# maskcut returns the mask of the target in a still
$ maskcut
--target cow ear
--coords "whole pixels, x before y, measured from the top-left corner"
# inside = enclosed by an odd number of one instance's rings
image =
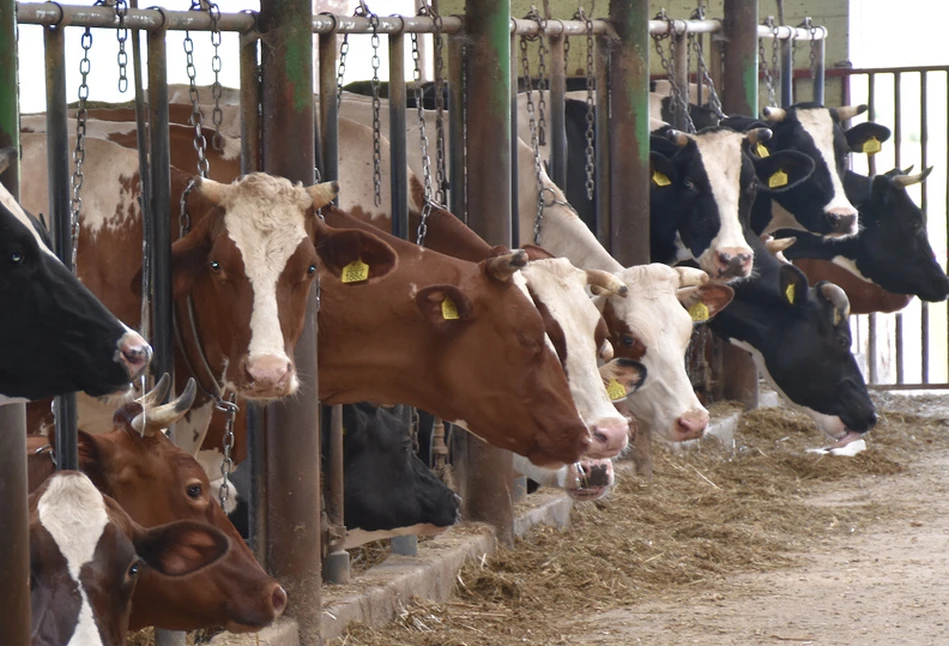
[[[702,285],[682,288],[677,291],[677,297],[692,318],[694,323],[699,324],[706,322],[712,318],[732,301],[735,291],[727,285],[713,283]]]
[[[779,151],[762,158],[758,157],[752,158],[756,173],[765,191],[773,193],[780,193],[795,187],[808,178],[814,170],[814,162],[809,156],[797,151]]]
[[[866,122],[855,125],[844,133],[851,151],[859,153],[863,153],[874,154],[880,151],[880,144],[888,140],[891,134],[890,129],[885,126],[872,122]]]
[[[471,300],[456,286],[447,284],[427,286],[417,292],[416,303],[423,317],[441,333],[450,333],[462,328],[463,323],[471,318],[473,307]]]
[[[626,358],[615,358],[600,367],[600,374],[611,401],[616,402],[623,400],[642,386],[647,377],[647,369],[641,362]]]
[[[398,259],[396,252],[389,244],[379,237],[369,232],[355,229],[343,229],[321,234],[315,246],[324,268],[344,283],[359,284],[386,276],[397,267]]]
[[[802,271],[792,265],[787,264],[783,264],[779,270],[779,287],[781,297],[793,305],[798,306],[802,306],[806,303],[808,291],[808,282],[806,277]]]
[[[674,184],[678,178],[675,167],[670,158],[661,152],[655,151],[650,151],[649,157],[650,161],[651,189],[662,188]]]
[[[209,525],[192,521],[179,521],[146,530],[137,526],[133,526],[133,543],[137,553],[146,564],[165,576],[183,576],[214,563],[227,553],[230,547],[228,538],[219,530]]]
[[[528,259],[531,261],[549,259],[553,259],[557,257],[543,247],[533,244],[526,244],[521,247],[527,254]]]

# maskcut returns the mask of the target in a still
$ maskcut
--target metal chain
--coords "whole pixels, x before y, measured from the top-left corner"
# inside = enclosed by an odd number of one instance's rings
[[[203,123],[203,117],[199,105],[199,94],[196,83],[196,73],[193,54],[194,47],[190,32],[186,30],[183,45],[186,56],[186,70],[189,81],[189,95],[192,106],[192,114],[190,118],[190,123],[194,129],[193,145],[197,156],[197,172],[203,178],[208,178],[210,165],[205,155],[207,143],[202,131]],[[191,10],[201,10],[200,0],[192,0]]]
[[[340,46],[337,73],[337,111],[339,110],[341,103],[343,88],[343,83],[346,66],[345,63],[347,55],[349,50],[348,33],[343,35],[343,39]]]
[[[538,123],[533,98],[533,86],[529,63],[528,41],[535,38],[527,36],[521,36],[519,43],[526,89],[526,107],[529,119],[530,139],[533,155],[537,189],[536,212],[533,230],[533,240],[535,244],[540,244],[541,233],[544,214],[544,187],[542,175],[542,165],[538,127]],[[539,39],[543,44],[543,37],[544,25],[536,8],[532,6],[531,11],[525,18],[535,20],[540,28]],[[543,98],[543,89],[538,89],[541,99]]]
[[[707,64],[704,55],[704,48],[702,42],[701,37],[696,34],[689,34],[689,37],[695,44],[697,70],[709,91],[708,104],[720,119],[724,119],[727,115],[723,112],[720,98],[717,92]],[[705,6],[699,6],[693,15],[693,19],[701,20],[705,20]]]
[[[373,72],[371,83],[372,113],[373,145],[373,182],[374,190],[373,197],[375,206],[379,207],[382,203],[381,196],[381,128],[380,113],[381,107],[379,70],[381,63],[379,55],[380,40],[379,33],[379,17],[369,9],[365,3],[361,0],[354,12],[355,17],[367,17],[372,31],[370,38],[372,51],[371,64]]]
[[[436,176],[434,201],[439,204],[445,204],[447,191],[446,152],[446,142],[444,120],[444,65],[442,32],[443,20],[432,7],[428,8],[433,21],[433,54],[434,84],[436,115],[435,119],[436,133]]]
[[[115,0],[115,11],[119,21],[119,25],[116,34],[118,45],[117,63],[119,71],[118,88],[119,92],[125,94],[128,89],[128,79],[127,74],[128,56],[126,50],[126,44],[128,36],[128,30],[125,24],[125,19],[127,14],[128,8],[126,0]]]
[[[770,67],[769,66],[763,39],[759,39],[759,61],[764,77],[768,94],[768,101],[769,106],[776,106],[775,91],[775,77],[779,75],[780,71],[778,63],[778,38],[779,30],[776,24],[774,16],[769,16],[764,24],[771,29],[773,35],[772,44],[772,59]]]
[[[593,22],[586,14],[580,5],[573,19],[585,22],[587,47],[586,64],[586,112],[585,119],[586,123],[585,136],[586,141],[585,154],[585,171],[586,177],[585,184],[587,199],[591,201],[594,199],[595,185],[595,153],[594,144],[595,134],[594,130],[595,114],[594,98],[595,94],[595,77],[593,53],[594,47]]]
[[[682,112],[686,131],[693,134],[696,130],[689,111],[688,88],[681,88],[678,79],[675,62],[675,56],[672,51],[674,47],[675,20],[669,17],[663,8],[654,19],[666,22],[668,26],[666,33],[653,35],[653,42],[661,64],[666,73],[672,92],[670,110],[674,122],[676,113]],[[662,45],[663,41],[668,39],[670,44],[670,56],[667,57]]]
[[[569,63],[570,43],[570,39],[566,34],[563,38],[564,42],[564,58],[565,76],[569,77]]]
[[[219,75],[222,69],[222,60],[219,53],[219,48],[222,41],[222,33],[219,27],[220,10],[217,4],[211,0],[207,0],[209,14],[211,22],[211,30],[210,39],[213,47],[212,68],[214,79],[212,86],[212,97],[214,101],[214,106],[212,110],[212,124],[215,130],[212,140],[212,145],[218,150],[223,150],[223,142],[220,128],[223,118],[223,112],[220,106],[222,94],[222,86],[219,79]]]
[[[817,62],[817,44],[816,35],[819,30],[824,30],[824,27],[815,25],[811,17],[806,17],[802,23],[801,26],[807,29],[810,35],[810,44],[809,59],[811,75],[811,79],[816,79],[819,73]]]
[[[219,496],[221,507],[226,510],[226,504],[229,497],[228,485],[233,466],[231,455],[235,440],[234,427],[236,415],[239,409],[235,402],[236,395],[232,391],[227,400],[217,397],[215,403],[215,407],[225,413],[226,417],[225,424],[225,431],[222,444],[223,456],[220,469],[223,481],[219,491]]]
[[[75,168],[71,179],[72,193],[70,216],[71,240],[72,244],[71,255],[72,270],[76,273],[76,264],[80,226],[80,216],[82,205],[81,191],[84,182],[83,167],[85,156],[85,142],[88,113],[86,105],[89,95],[88,76],[91,70],[91,64],[89,56],[93,41],[91,29],[87,27],[81,38],[81,44],[83,51],[83,57],[80,63],[81,82],[78,90],[79,102],[76,117],[76,142],[73,154]]]

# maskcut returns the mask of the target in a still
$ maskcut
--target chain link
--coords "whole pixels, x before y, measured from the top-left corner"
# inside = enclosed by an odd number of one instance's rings
[[[434,7],[428,7],[433,20],[434,87],[436,112],[435,122],[436,130],[436,176],[434,201],[439,204],[445,204],[447,191],[446,154],[446,143],[444,121],[444,67],[442,30],[443,22],[441,17],[435,12]]]
[[[222,69],[222,61],[219,51],[222,40],[222,33],[219,27],[220,9],[215,2],[208,0],[208,11],[211,22],[211,31],[210,38],[213,48],[212,63],[211,63],[214,79],[212,86],[212,97],[214,101],[212,112],[212,124],[215,130],[212,140],[212,145],[218,150],[223,150],[223,141],[220,129],[223,118],[223,112],[220,106],[223,89],[219,79],[219,75]]]
[[[719,119],[724,119],[727,115],[723,112],[720,98],[717,92],[707,64],[705,58],[701,37],[696,34],[689,34],[689,38],[693,41],[696,55],[697,72],[701,75],[709,93],[708,104],[715,113]],[[693,19],[700,20],[705,20],[705,7],[702,5],[697,8],[692,17]]]
[[[373,72],[371,83],[372,115],[373,143],[373,183],[374,189],[373,198],[375,207],[381,206],[381,186],[382,180],[381,167],[381,127],[380,112],[381,108],[379,71],[381,63],[379,55],[380,39],[378,31],[379,27],[379,17],[369,9],[365,3],[361,1],[354,12],[355,17],[367,17],[372,31],[370,38],[372,51],[371,64]],[[337,83],[340,84],[340,76],[338,71]]]
[[[668,26],[666,33],[653,35],[653,42],[661,64],[667,75],[672,91],[671,100],[669,109],[672,116],[672,121],[676,121],[675,115],[682,111],[683,115],[682,121],[685,125],[685,130],[690,133],[694,133],[696,129],[689,113],[689,90],[680,86],[675,63],[674,44],[674,35],[676,31],[675,20],[669,17],[665,10],[661,9],[655,19],[666,22]],[[664,40],[669,40],[670,54],[667,58],[662,44]]]
[[[586,124],[585,133],[586,146],[585,151],[585,187],[588,200],[593,201],[595,189],[595,151],[594,147],[595,133],[595,108],[594,104],[595,90],[594,47],[593,21],[586,14],[581,5],[574,16],[574,20],[579,20],[585,23],[587,48],[586,57],[586,111],[585,120]]]
[[[765,22],[765,26],[771,29],[773,37],[772,40],[772,58],[770,68],[768,63],[763,39],[759,39],[759,53],[760,65],[762,69],[767,89],[769,106],[776,106],[775,91],[775,79],[780,73],[780,69],[778,63],[778,40],[779,30],[776,24],[773,16],[769,16]]]
[[[218,396],[215,407],[225,413],[226,417],[225,424],[225,431],[222,444],[223,456],[220,469],[222,478],[222,484],[219,491],[219,496],[221,507],[226,510],[226,506],[229,496],[229,478],[233,468],[233,462],[231,455],[235,440],[234,427],[236,415],[239,409],[235,402],[236,395],[232,391],[226,401]]]
[[[349,50],[348,33],[343,35],[342,41],[340,45],[337,73],[337,110],[338,112],[341,104],[344,78],[346,66],[345,62]]]
[[[826,29],[822,26],[815,25],[811,17],[806,17],[801,26],[807,29],[810,36],[810,44],[809,59],[811,75],[811,79],[815,79],[824,71],[818,69],[817,58],[817,48],[818,46],[816,36],[819,29],[826,33]]]
[[[76,265],[80,227],[80,217],[82,206],[81,191],[84,183],[83,166],[85,158],[85,143],[88,113],[86,105],[89,95],[88,76],[91,70],[91,64],[89,56],[93,41],[91,29],[87,27],[81,38],[81,46],[83,50],[83,57],[80,63],[81,80],[78,92],[79,102],[76,117],[76,142],[73,154],[75,168],[71,179],[72,197],[70,206],[71,252],[71,266],[74,273],[76,272]]]
[[[127,74],[128,56],[126,50],[126,44],[128,37],[128,30],[125,23],[128,7],[126,0],[115,0],[115,11],[119,21],[119,25],[116,34],[118,45],[117,63],[119,71],[118,88],[119,92],[123,94],[127,92],[128,88],[128,79]]]
[[[537,189],[536,212],[533,230],[533,240],[535,244],[540,244],[540,240],[544,214],[544,188],[542,174],[542,165],[538,127],[538,123],[533,98],[533,86],[529,63],[528,42],[535,38],[527,36],[521,36],[519,43],[525,84],[526,106],[528,117],[531,144],[533,155]],[[538,38],[543,48],[544,32],[544,25],[536,7],[532,6],[531,10],[525,18],[536,21],[540,29]],[[542,101],[543,95],[543,89],[539,87],[539,94]]]
[[[199,105],[199,94],[196,83],[196,73],[193,54],[194,50],[194,45],[190,35],[190,31],[186,31],[183,46],[186,56],[186,71],[189,81],[189,96],[192,106],[192,114],[190,118],[190,123],[194,129],[193,146],[197,156],[197,172],[203,178],[207,178],[209,174],[209,163],[205,154],[207,144],[202,130],[203,126],[203,117]],[[200,11],[200,4],[195,2],[192,6],[192,11],[197,7]]]

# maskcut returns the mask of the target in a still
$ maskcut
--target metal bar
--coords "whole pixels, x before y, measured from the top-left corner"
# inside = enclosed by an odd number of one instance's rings
[[[44,31],[46,85],[47,163],[48,170],[49,220],[54,251],[68,269],[73,270],[72,259],[72,237],[70,197],[69,137],[67,123],[64,32],[63,28],[47,27]],[[77,409],[75,392],[55,397],[54,405],[57,469],[78,470]]]
[[[259,113],[260,95],[258,56],[259,33],[254,32],[241,34],[240,55],[241,149],[241,172],[245,174],[259,170],[261,166],[260,135],[260,117]]]
[[[893,75],[894,91],[894,116],[893,139],[895,167],[901,167],[902,117],[901,102],[900,98],[901,94],[900,89],[902,76],[900,71],[895,71]],[[896,338],[896,361],[897,383],[905,383],[905,371],[903,335],[903,314],[898,312],[895,316]]]
[[[404,60],[404,36],[400,34],[389,35],[389,115],[391,218],[391,226],[392,234],[403,239],[409,239],[408,186],[407,158],[406,91]]]
[[[511,140],[513,135],[511,120],[511,58],[509,30],[510,0],[482,0],[467,6],[466,23],[469,59],[478,63],[469,67],[467,82],[467,101],[468,153],[470,158],[490,162],[474,164],[468,167],[468,206],[469,226],[492,245],[511,245]],[[513,545],[513,508],[511,497],[513,471],[510,452],[477,441],[468,443],[467,492],[465,499],[465,516],[471,520],[484,521],[494,524],[500,543]]]
[[[520,237],[518,192],[519,188],[518,164],[518,58],[516,54],[520,36],[513,32],[510,39],[510,54],[509,58],[510,68],[510,109],[511,113],[510,126],[510,170],[511,178],[510,182],[511,220],[511,245],[520,247]],[[528,77],[524,79],[524,84],[532,84],[532,79]],[[530,242],[534,242],[531,237]]]
[[[868,380],[871,384],[880,382],[878,366],[878,321],[876,313],[869,313],[867,317],[867,348]],[[868,76],[868,120],[875,121],[876,83],[876,74],[871,72]],[[876,155],[867,155],[869,176],[876,175]],[[846,83],[849,87],[851,77],[847,77]]]
[[[781,59],[780,63],[781,67],[780,77],[781,93],[781,106],[785,108],[793,104],[794,100],[793,96],[794,92],[793,79],[794,66],[793,57],[794,52],[793,47],[793,40],[790,39],[781,41]]]
[[[773,32],[772,28],[764,25],[757,25],[757,38],[776,38],[783,41],[790,40],[795,40],[808,41],[812,40],[821,41],[827,39],[827,33],[826,29],[820,29],[812,36],[807,29],[791,27],[786,25],[777,26],[778,32],[776,36]]]
[[[4,503],[0,507],[0,581],[5,582],[0,587],[0,633],[8,646],[27,646],[31,645],[30,564],[28,526],[26,443],[26,416],[24,404],[8,404],[0,406],[0,470],[2,479]],[[13,146],[19,149],[17,54],[14,0],[0,0],[0,147]],[[19,194],[19,164],[16,160],[0,177],[1,181],[15,199]]]
[[[248,401],[246,423],[248,439],[248,447],[247,451],[250,483],[249,512],[249,542],[259,563],[266,564],[267,555],[266,488],[266,477],[267,453],[265,420],[266,407]]]
[[[612,143],[610,139],[610,81],[609,83],[611,41],[604,37],[597,37],[595,48],[595,68],[596,72],[595,89],[595,173],[597,238],[609,252],[612,247],[611,233],[612,229],[611,170]]]
[[[867,75],[868,79],[868,119],[874,122],[876,111],[875,107],[876,99],[876,73],[870,73]],[[869,176],[876,175],[876,155],[867,155]],[[848,77],[848,84],[850,77]]]
[[[335,405],[331,407],[321,406],[322,411],[330,410],[329,449],[327,457],[327,469],[324,475],[324,499],[326,503],[326,514],[330,530],[327,548],[327,556],[322,565],[322,574],[324,582],[338,584],[350,583],[351,571],[349,554],[345,548],[344,495],[344,439],[343,410],[342,405]]]
[[[817,72],[813,79],[813,101],[820,104],[824,104],[825,94],[826,50],[826,39],[820,39],[816,44],[815,63]],[[822,26],[820,29],[825,30]]]
[[[868,386],[874,390],[893,390],[897,391],[912,390],[945,390],[949,389],[949,383],[904,383],[900,384],[877,384]]]
[[[566,190],[567,158],[567,145],[565,125],[565,98],[566,86],[565,51],[564,44],[566,39],[561,35],[551,36],[549,40],[550,62],[549,70],[550,88],[548,107],[550,116],[547,136],[549,141],[551,178],[562,190]]]
[[[609,138],[611,142],[621,142],[621,145],[610,146],[610,195],[611,209],[610,236],[611,254],[624,266],[648,263],[650,259],[649,240],[649,64],[649,50],[651,39],[648,34],[649,2],[645,0],[630,2],[611,0],[609,7],[609,16],[619,36],[610,58],[609,77],[613,91],[610,100]]]
[[[337,69],[337,56],[336,33],[321,34],[318,38],[320,123],[319,129],[321,146],[321,159],[322,163],[321,172],[323,181],[338,179],[338,146]]]
[[[135,99],[134,103],[136,127],[136,139],[139,162],[139,177],[141,193],[141,212],[145,218],[151,211],[151,189],[148,154],[149,148],[147,95],[144,86],[143,71],[142,66],[141,35],[139,30],[132,30],[133,75]],[[147,331],[151,337],[151,320],[150,311],[142,313],[146,320],[140,320],[140,331]],[[138,8],[138,0],[133,0],[129,3],[131,8]],[[150,294],[147,298],[150,304],[151,298]]]
[[[320,644],[321,586],[321,529],[320,496],[320,428],[317,374],[317,315],[314,283],[310,291],[303,330],[293,354],[300,379],[299,395],[292,400],[269,404],[267,414],[267,562],[269,569],[287,591],[290,601],[290,613],[298,621],[301,644]],[[259,25],[268,47],[262,48],[262,75],[264,166],[266,172],[308,185],[314,184],[314,137],[313,38],[309,26],[312,16],[312,0],[262,0]]]
[[[905,66],[883,67],[847,68],[830,68],[826,70],[826,74],[831,77],[837,77],[850,76],[858,74],[879,73],[896,73],[917,72],[924,71],[928,72],[945,71],[949,70],[949,65],[925,65],[923,66]]]
[[[17,6],[16,14],[18,22],[22,24],[118,28],[119,20],[114,8],[110,6],[96,6],[60,5],[53,3],[22,3]],[[171,11],[152,9],[139,9],[129,8],[125,20],[125,26],[130,29],[140,29],[152,32],[171,30],[211,31],[212,27],[209,13],[205,11]],[[255,19],[253,15],[248,13],[220,13],[219,25],[220,31],[241,32],[254,28]]]
[[[689,71],[688,58],[688,36],[684,34],[674,37],[674,59],[676,78],[669,81],[673,81],[684,91],[684,101],[687,107],[690,101]],[[688,121],[688,114],[682,110],[680,105],[676,105],[673,127],[682,131],[689,132],[687,125]]]
[[[920,170],[926,169],[928,165],[928,72],[920,72]],[[920,300],[921,308],[921,376],[920,381],[925,383],[930,381],[930,363],[929,306],[926,301]],[[920,207],[923,215],[924,231],[927,231],[928,219],[928,201],[927,182],[922,182],[920,186],[921,194],[921,202]]]
[[[149,275],[150,281],[152,333],[151,343],[154,349],[152,365],[155,374],[161,375],[167,372],[174,380],[173,309],[171,274],[171,197],[170,140],[167,75],[166,36],[164,32],[149,32],[147,37],[148,59],[148,100],[150,108],[150,120],[149,137],[151,198],[149,202],[150,211],[144,214],[143,232],[150,270]]]
[[[757,115],[758,93],[758,0],[725,0],[723,30],[725,53],[724,85],[722,94],[723,110],[729,114]],[[755,408],[758,404],[758,373],[753,361],[748,353],[728,343],[723,350],[723,373],[725,377],[724,392],[726,398],[740,401],[748,408]]]
[[[449,204],[451,212],[467,223],[467,195],[465,165],[466,155],[464,93],[465,89],[463,79],[465,75],[463,69],[465,63],[463,51],[466,42],[463,36],[453,35],[448,38],[448,60],[447,71],[448,75],[449,141],[449,181],[450,185]]]
[[[946,208],[946,220],[947,244],[946,248],[949,252],[949,208]],[[949,100],[949,70],[946,70],[946,92],[947,100]],[[946,182],[945,204],[949,206],[949,182]],[[946,322],[946,333],[948,339],[949,337],[949,313],[947,313]],[[946,272],[949,273],[949,253],[946,253]],[[946,119],[947,132],[949,132],[949,110],[947,110]],[[946,168],[949,168],[949,147],[947,147],[946,158],[947,165]],[[949,347],[947,347],[946,365],[949,367]]]

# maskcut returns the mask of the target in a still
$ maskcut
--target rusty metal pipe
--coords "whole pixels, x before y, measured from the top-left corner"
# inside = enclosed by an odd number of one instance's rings
[[[567,147],[565,123],[565,104],[566,80],[564,36],[560,35],[550,36],[549,44],[550,58],[549,76],[550,82],[550,89],[548,105],[550,116],[547,136],[550,148],[550,158],[551,178],[562,190],[566,190],[567,158]]]
[[[338,179],[338,131],[337,84],[336,76],[337,68],[336,32],[331,32],[318,36],[320,108],[319,127],[322,165],[320,169],[322,181]]]
[[[674,36],[674,56],[676,77],[674,80],[685,96],[682,99],[686,106],[684,110],[681,105],[676,105],[673,127],[688,133],[687,107],[690,102],[688,44],[688,38],[686,34]]]
[[[241,124],[241,172],[245,174],[256,171],[261,167],[260,134],[260,117],[259,113],[260,95],[258,56],[259,33],[249,32],[240,36],[240,82]]]
[[[392,235],[404,239],[409,239],[408,190],[406,115],[407,94],[405,78],[404,57],[405,51],[403,34],[389,34],[389,109],[390,179],[391,205],[390,210]]]
[[[596,72],[595,93],[596,110],[595,115],[595,174],[597,238],[609,252],[612,248],[612,235],[611,167],[612,143],[610,139],[610,102],[609,87],[610,41],[605,37],[598,37],[595,41],[595,68]]]

